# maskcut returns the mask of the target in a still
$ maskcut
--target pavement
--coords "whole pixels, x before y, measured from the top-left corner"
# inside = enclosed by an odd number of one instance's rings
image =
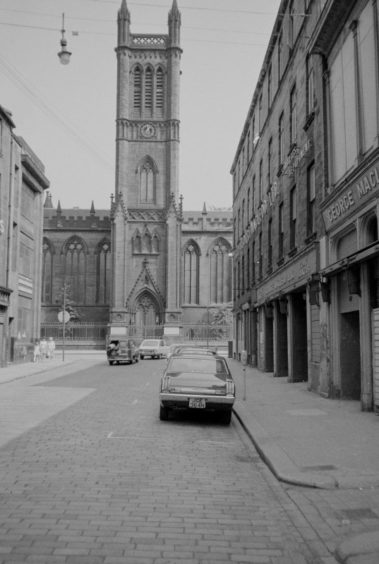
[[[244,368],[240,362],[228,359],[236,383],[237,397],[233,411],[265,462],[278,479],[288,484],[327,490],[346,490],[346,498],[356,491],[376,491],[379,487],[379,418],[374,412],[362,412],[358,401],[328,399],[308,390],[307,382],[289,383],[286,378],[275,378],[272,373],[265,373],[248,366]],[[379,564],[379,529],[372,529],[346,538],[335,549],[335,558],[343,564]]]
[[[234,407],[234,414],[255,446],[263,460],[279,480],[288,484],[321,490],[372,491],[379,491],[379,417],[373,412],[362,412],[358,401],[328,399],[308,390],[306,382],[288,383],[286,378],[274,378],[272,373],[265,373],[248,366],[244,367],[234,359],[228,359],[236,383],[237,397]],[[54,370],[64,366],[67,370],[77,370],[81,360],[105,361],[104,351],[66,351],[64,360],[61,351],[57,351],[54,359],[45,360],[40,362],[11,365],[0,369],[0,394],[2,384],[33,375]],[[370,529],[347,537],[340,542],[335,551],[335,558],[343,564],[379,564],[379,529]]]

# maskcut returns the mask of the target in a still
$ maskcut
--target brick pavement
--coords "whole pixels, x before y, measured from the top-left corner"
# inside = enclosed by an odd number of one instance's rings
[[[0,448],[0,563],[77,564],[143,564],[245,562],[260,564],[334,564],[335,560],[323,541],[305,518],[297,500],[291,498],[262,462],[238,425],[226,427],[206,418],[200,420],[182,417],[166,422],[159,422],[157,394],[159,375],[165,361],[144,361],[131,367],[83,366],[61,375],[57,370],[19,379],[0,388],[21,386],[40,394],[42,405],[46,393],[51,403],[57,402],[57,411],[33,425]],[[59,397],[69,389],[73,400],[62,408]]]

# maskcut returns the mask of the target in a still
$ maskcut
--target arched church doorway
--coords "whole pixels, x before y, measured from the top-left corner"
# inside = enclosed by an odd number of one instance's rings
[[[153,295],[147,292],[145,292],[139,296],[136,301],[136,313],[135,320],[137,332],[144,337],[155,336],[159,335],[161,330],[160,326],[161,324],[161,315],[159,305],[157,301]]]

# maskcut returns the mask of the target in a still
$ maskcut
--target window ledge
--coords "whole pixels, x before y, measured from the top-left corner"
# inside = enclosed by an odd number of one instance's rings
[[[314,241],[317,237],[317,233],[315,232],[314,232],[310,234],[305,238],[305,243],[308,244]]]
[[[296,246],[294,247],[289,251],[288,256],[292,257],[293,256],[297,253],[297,248]]]
[[[282,255],[277,262],[278,267],[284,264],[284,258]]]

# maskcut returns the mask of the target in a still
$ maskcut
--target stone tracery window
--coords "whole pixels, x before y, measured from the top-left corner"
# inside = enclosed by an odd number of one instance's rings
[[[186,245],[184,249],[184,303],[189,304],[199,304],[199,263],[200,251],[198,245],[193,241],[189,241]]]
[[[155,190],[156,174],[157,170],[152,161],[149,157],[146,157],[139,167],[139,197],[140,203],[149,204],[155,203]]]
[[[79,237],[73,235],[66,243],[63,250],[64,258],[64,273],[66,282],[68,286],[68,297],[77,304],[86,303],[86,258],[87,250],[84,241]]]
[[[96,304],[108,304],[110,300],[110,290],[111,268],[111,248],[109,239],[105,239],[98,244],[96,252],[97,256],[96,267]]]
[[[133,102],[134,108],[140,109],[142,104],[142,69],[138,66],[134,68],[133,79],[133,85],[134,89],[133,94]]]
[[[42,299],[41,297],[43,303],[51,304],[53,300],[53,294],[52,296],[53,289],[52,285],[53,277],[53,248],[51,242],[47,238],[43,238],[43,255],[42,278]]]
[[[231,269],[232,267],[230,255],[231,251],[231,247],[227,241],[223,239],[218,239],[214,244],[209,253],[210,259],[210,303],[225,303],[232,300],[231,285]]]

